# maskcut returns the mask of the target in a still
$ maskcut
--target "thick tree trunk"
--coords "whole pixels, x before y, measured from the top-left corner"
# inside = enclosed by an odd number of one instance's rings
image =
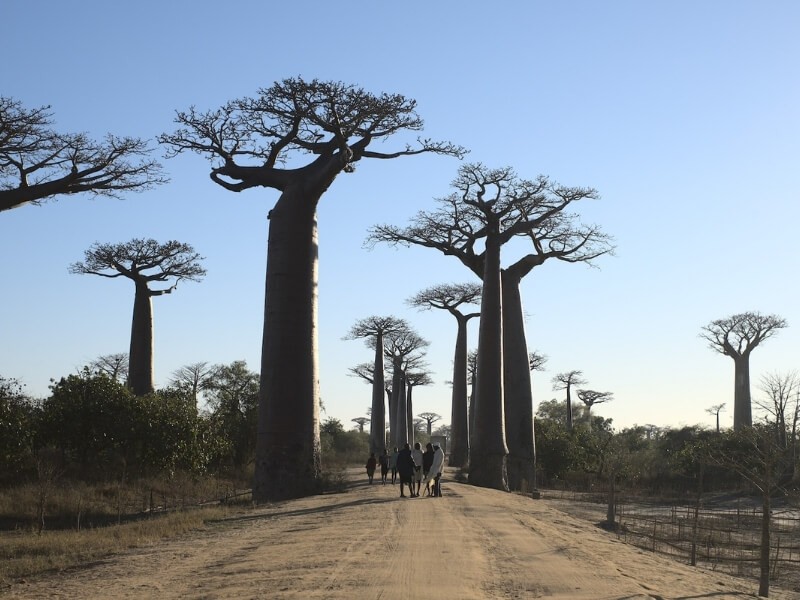
[[[285,189],[270,216],[266,285],[264,333],[263,338],[256,457],[253,496],[256,502],[307,495],[318,490],[321,465],[319,428],[319,403],[317,319],[317,271],[318,253],[316,207],[319,195],[310,196],[301,185]]]
[[[136,286],[133,313],[129,357],[129,386],[136,396],[143,396],[154,392],[153,362],[153,323],[152,300],[146,281],[133,280]]]
[[[370,433],[370,451],[375,453],[376,457],[383,453],[385,446],[385,414],[384,385],[384,361],[383,334],[379,332],[376,338],[376,343],[374,369],[372,395],[371,416]]]
[[[519,286],[520,280],[505,270],[502,275],[503,356],[506,441],[508,448],[507,468],[508,474],[508,485],[511,490],[520,490],[524,479],[529,490],[534,484],[535,479],[534,466],[535,462],[533,406],[529,359],[524,326],[524,318]]]
[[[391,432],[393,446],[402,449],[403,445],[406,441],[408,427],[407,422],[407,417],[406,402],[403,383],[403,377],[401,361],[398,357],[393,360],[393,375],[392,394],[395,414],[394,427]]]
[[[458,326],[454,357],[451,418],[451,438],[448,443],[449,450],[449,466],[462,468],[467,466],[469,455],[469,421],[467,401],[467,327],[468,319],[462,316],[456,315]],[[428,422],[430,436],[430,421],[429,424]]]
[[[406,405],[407,417],[407,441],[413,448],[414,440],[413,408],[412,401],[412,394],[413,386],[409,384],[404,380],[405,384]]]
[[[572,408],[570,389],[571,387],[569,382],[566,387],[566,425],[568,431],[572,431],[574,426],[573,417],[573,406]]]
[[[485,262],[479,332],[475,404],[475,419],[474,438],[471,445],[469,482],[474,485],[507,491],[506,457],[508,453],[505,440],[503,384],[502,311],[500,259],[500,244],[496,234],[490,234],[486,239]]]
[[[750,387],[749,362],[749,353],[734,357],[735,367],[734,413],[734,430],[738,431],[745,427],[752,427],[752,417]]]

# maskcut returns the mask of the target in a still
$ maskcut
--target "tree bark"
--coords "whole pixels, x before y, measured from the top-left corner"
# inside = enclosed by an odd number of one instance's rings
[[[534,468],[535,462],[533,407],[529,357],[525,334],[523,309],[519,288],[520,279],[506,269],[502,274],[503,359],[504,363],[504,392],[506,439],[509,454],[507,459],[508,485],[511,490],[521,490],[523,479],[529,488],[534,484],[535,478]]]
[[[394,400],[394,408],[395,414],[394,427],[391,432],[393,446],[402,449],[403,445],[406,441],[408,427],[407,420],[406,400],[404,391],[401,359],[396,357],[393,361],[393,373],[392,396]]]
[[[467,466],[469,458],[469,420],[467,402],[467,330],[468,318],[456,314],[458,325],[454,356],[451,419],[451,439],[448,444],[450,450],[449,455],[449,466],[462,468]],[[429,436],[430,434],[430,421],[429,424]]]
[[[151,294],[145,279],[137,280],[135,282],[135,294],[129,355],[129,386],[137,397],[154,393],[153,360],[153,315]]]
[[[385,436],[385,412],[384,389],[384,360],[383,333],[379,332],[376,337],[376,341],[371,410],[370,439],[370,451],[375,453],[376,456],[381,455],[386,445]]]
[[[300,184],[285,189],[270,215],[266,285],[264,331],[263,335],[256,458],[253,495],[256,502],[302,496],[318,491],[321,467],[319,425],[319,402],[317,318],[317,286],[318,252],[316,206],[321,193],[312,195]]]
[[[413,417],[412,394],[413,386],[411,385],[404,379],[404,387],[406,399],[407,430],[407,441],[413,448],[414,440],[414,428]]]
[[[479,333],[475,403],[475,420],[474,439],[471,445],[469,483],[474,485],[508,491],[506,467],[507,448],[505,438],[503,383],[502,312],[500,260],[500,244],[497,233],[492,233],[486,239],[486,244]],[[497,231],[497,223],[492,226]]]
[[[734,430],[738,431],[745,427],[752,427],[752,416],[750,386],[749,363],[749,354],[747,353],[734,357],[735,367],[734,413]]]

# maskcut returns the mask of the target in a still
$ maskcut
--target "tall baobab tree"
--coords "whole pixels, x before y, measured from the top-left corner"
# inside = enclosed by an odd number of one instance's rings
[[[469,424],[467,398],[467,327],[470,319],[480,316],[479,312],[464,313],[459,307],[480,302],[481,286],[477,284],[466,283],[464,284],[446,284],[433,286],[419,292],[407,301],[409,305],[422,309],[435,309],[446,310],[457,320],[457,329],[453,367],[451,422],[452,438],[448,441],[450,466],[467,467],[469,455]]]
[[[722,403],[720,404],[714,405],[706,409],[706,412],[710,414],[715,416],[716,422],[716,432],[720,434],[720,427],[719,414],[724,408],[726,404]]]
[[[158,162],[148,158],[150,150],[146,141],[130,137],[107,136],[103,142],[92,141],[86,134],[59,133],[53,129],[53,117],[49,106],[28,109],[12,98],[0,96],[0,212],[29,204],[38,204],[59,196],[84,193],[114,197],[129,191],[142,191],[167,181]]]
[[[418,415],[419,418],[425,421],[427,430],[427,435],[430,436],[432,435],[432,424],[438,421],[442,418],[439,414],[431,412],[423,412]],[[449,440],[448,443],[449,446]]]
[[[409,443],[413,446],[416,429],[414,426],[413,407],[413,388],[420,386],[430,385],[434,382],[429,371],[425,370],[428,365],[422,364],[422,360],[415,360],[412,356],[412,360],[406,363],[404,367],[404,379],[406,390],[406,406],[408,423],[410,423],[408,439]]]
[[[521,460],[532,462],[529,458],[533,453],[533,415],[528,354],[523,327],[515,326],[524,319],[518,288],[520,280],[535,267],[552,258],[566,262],[591,264],[594,259],[613,251],[610,238],[596,227],[581,224],[577,215],[566,211],[574,202],[598,197],[596,191],[589,188],[568,188],[552,182],[542,175],[535,180],[521,180],[511,168],[488,169],[479,163],[461,167],[453,184],[457,192],[437,200],[438,210],[418,213],[410,226],[403,229],[387,225],[373,227],[368,238],[368,243],[382,242],[430,247],[457,258],[483,281],[479,334],[476,387],[473,391],[475,403],[475,429],[470,437],[478,462],[470,460],[470,483],[507,490],[506,437],[504,415],[506,401],[520,405],[519,410],[528,413],[531,432],[527,446],[519,449]],[[514,237],[524,237],[532,241],[533,251],[505,269],[501,269],[500,248]],[[528,385],[516,385],[523,377],[528,379]],[[483,242],[483,252],[476,248],[477,242]],[[514,391],[506,399],[505,390]],[[506,377],[515,384],[505,384]]]
[[[129,357],[129,385],[135,395],[145,395],[154,392],[153,365],[153,322],[152,297],[172,293],[181,281],[200,281],[206,272],[200,263],[203,258],[190,245],[173,240],[162,244],[153,239],[134,239],[128,242],[116,244],[104,244],[96,243],[86,250],[84,261],[73,263],[69,269],[72,274],[91,274],[109,278],[124,277],[134,282],[135,290]],[[167,288],[151,289],[153,284],[169,284]]]
[[[450,143],[419,139],[417,144],[389,152],[369,149],[373,141],[377,146],[393,135],[423,130],[423,122],[416,112],[416,102],[399,94],[372,94],[354,85],[298,78],[288,78],[259,91],[257,97],[232,100],[216,110],[200,113],[193,108],[177,113],[178,131],[158,137],[170,149],[170,155],[193,151],[211,160],[211,181],[234,193],[258,187],[273,188],[281,194],[269,216],[265,312],[261,367],[261,387],[253,498],[257,502],[305,495],[317,491],[320,480],[319,406],[317,328],[317,272],[318,268],[317,203],[339,174],[353,172],[358,161],[367,158],[386,159],[428,153],[462,157],[465,150]],[[297,166],[297,154],[310,154],[307,164]]]
[[[753,350],[780,330],[788,326],[786,320],[776,315],[763,315],[757,312],[744,312],[722,319],[715,320],[703,327],[700,336],[708,342],[710,348],[734,360],[735,368],[734,407],[734,430],[752,426],[752,416],[749,359]]]
[[[554,376],[552,380],[554,391],[562,390],[566,390],[566,426],[568,431],[572,431],[574,423],[573,416],[573,410],[571,398],[571,388],[586,384],[587,382],[583,377],[582,371],[578,370],[573,370],[567,372],[559,373]]]
[[[593,406],[613,400],[613,392],[601,392],[589,389],[577,389],[577,395],[580,401],[584,404],[586,417],[590,425],[591,425],[590,411]]]
[[[428,341],[420,337],[407,323],[406,327],[395,330],[386,335],[385,355],[391,362],[392,378],[390,410],[394,415],[394,420],[390,419],[390,434],[392,446],[401,447],[410,440],[411,430],[413,422],[408,413],[406,372],[411,370],[418,365],[425,353],[423,349],[430,345]]]
[[[374,348],[375,356],[371,372],[372,394],[370,434],[370,451],[379,454],[385,447],[385,406],[383,393],[385,389],[384,374],[384,335],[405,326],[403,321],[392,316],[383,317],[379,316],[372,316],[356,322],[351,328],[345,339],[366,339],[366,343]]]

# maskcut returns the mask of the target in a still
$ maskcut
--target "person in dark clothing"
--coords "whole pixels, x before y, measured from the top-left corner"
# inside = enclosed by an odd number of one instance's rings
[[[366,469],[370,485],[373,483],[373,479],[377,464],[377,460],[375,456],[374,452],[369,454],[370,455],[366,463]]]
[[[381,471],[381,478],[384,485],[387,483],[387,477],[389,469],[389,458],[388,450],[384,449],[383,453],[380,455],[379,460]]]
[[[423,465],[422,469],[423,473],[423,478],[425,481],[425,488],[426,496],[430,496],[431,492],[430,487],[430,482],[428,479],[428,474],[433,463],[434,451],[432,444],[430,442],[427,443],[425,452],[423,454]]]
[[[409,443],[405,443],[404,448],[398,453],[397,460],[397,468],[400,484],[401,497],[406,497],[404,493],[404,485],[407,484],[410,492],[410,497],[415,497],[412,481],[413,474],[415,469],[415,465]]]

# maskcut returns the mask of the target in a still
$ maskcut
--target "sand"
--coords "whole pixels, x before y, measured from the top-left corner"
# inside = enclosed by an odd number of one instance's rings
[[[352,469],[350,487],[346,493],[322,495],[265,506],[215,524],[196,534],[112,557],[98,563],[60,573],[27,579],[0,593],[4,598],[147,599],[244,599],[248,598],[307,599],[455,600],[507,598],[609,599],[638,599],[741,598],[756,597],[757,582],[696,568],[632,547],[590,522],[571,517],[543,500],[445,481],[442,498],[399,498],[399,486],[366,483],[366,476]],[[798,598],[798,593],[772,588],[770,598]]]

